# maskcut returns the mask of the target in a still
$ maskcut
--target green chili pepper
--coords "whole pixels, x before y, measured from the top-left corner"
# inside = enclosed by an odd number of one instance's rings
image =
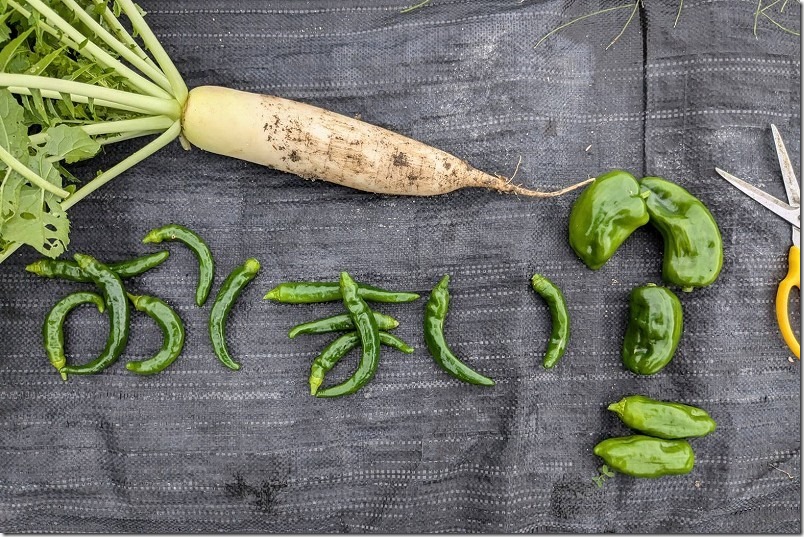
[[[285,282],[272,289],[265,295],[264,299],[287,304],[302,304],[328,302],[343,300],[338,282]],[[403,303],[415,301],[421,297],[416,293],[392,291],[370,286],[359,284],[358,294],[364,301],[386,303]]]
[[[175,224],[170,224],[159,228],[149,231],[142,243],[161,243],[165,241],[179,241],[186,245],[194,254],[199,263],[199,279],[196,291],[196,304],[201,307],[206,301],[211,289],[214,277],[215,264],[210,249],[199,235],[183,226]]]
[[[491,386],[495,384],[493,380],[478,373],[459,360],[449,348],[444,337],[444,324],[449,308],[450,295],[448,289],[449,275],[445,275],[432,291],[425,307],[424,320],[424,338],[429,352],[439,366],[445,371],[456,378],[465,382],[478,385]]]
[[[596,270],[603,266],[614,254],[621,245],[635,230],[648,222],[649,217],[644,198],[640,194],[640,186],[636,178],[626,171],[614,170],[600,176],[579,195],[572,207],[569,220],[569,242],[574,251],[589,268]]]
[[[326,374],[333,369],[338,362],[346,355],[360,344],[360,336],[355,330],[339,337],[326,346],[321,353],[317,356],[312,365],[309,380],[311,395],[317,395],[318,390],[322,383]],[[381,344],[394,348],[404,353],[410,354],[415,350],[402,340],[393,335],[383,331],[379,332]]]
[[[679,403],[659,401],[640,395],[632,395],[608,406],[608,410],[615,412],[621,419],[626,426],[651,436],[667,439],[676,439],[705,436],[715,430],[716,424],[706,411],[700,408]]]
[[[81,375],[98,373],[114,363],[123,352],[128,341],[129,329],[130,309],[128,300],[120,278],[117,274],[91,256],[83,254],[75,254],[74,258],[81,270],[90,276],[95,284],[101,289],[109,316],[110,332],[104,349],[96,359],[86,364],[80,365],[67,365],[60,370],[66,374],[77,374]]]
[[[100,313],[105,312],[105,304],[103,299],[100,295],[89,292],[77,292],[68,295],[55,304],[46,317],[43,326],[43,337],[45,349],[50,362],[60,373],[63,380],[67,381],[67,376],[63,369],[66,365],[66,358],[64,348],[64,338],[63,325],[69,313],[77,307],[83,304],[95,304]]]
[[[142,295],[138,296],[127,294],[136,310],[145,313],[155,321],[162,331],[163,335],[163,342],[161,348],[155,355],[148,359],[140,361],[130,361],[126,363],[126,368],[130,371],[142,375],[151,375],[163,371],[177,359],[183,349],[185,336],[184,326],[180,317],[167,303],[155,297]]]
[[[552,282],[542,275],[536,274],[531,279],[532,288],[547,302],[551,315],[552,326],[551,337],[543,361],[543,367],[547,369],[552,368],[561,358],[566,350],[570,334],[569,314],[564,296],[560,289]]]
[[[631,435],[633,436],[610,438],[602,441],[594,447],[594,454],[602,458],[611,470],[636,477],[654,478],[669,475],[685,474],[692,471],[694,464],[694,453],[689,443],[684,440],[673,440],[663,439],[642,435]]]
[[[254,279],[260,269],[260,264],[258,260],[250,258],[230,273],[222,284],[211,309],[209,325],[209,332],[215,354],[223,365],[233,370],[239,370],[241,366],[231,358],[226,346],[225,335],[225,328],[228,315],[235,302],[246,285]]]
[[[649,284],[632,290],[629,302],[629,320],[625,334],[622,355],[623,364],[631,371],[641,375],[651,375],[661,370],[672,360],[680,339],[683,327],[683,316],[681,304],[677,296],[667,288]]]
[[[358,292],[358,285],[345,271],[340,274],[340,286],[343,303],[349,314],[360,339],[362,350],[361,358],[358,367],[350,378],[339,384],[317,392],[317,397],[334,397],[352,394],[356,392],[373,378],[379,362],[380,352],[380,336],[378,327],[372,311]]]
[[[296,325],[289,331],[288,336],[292,339],[301,334],[320,334],[340,331],[353,330],[354,326],[348,314],[342,314]],[[399,321],[387,315],[375,311],[373,314],[379,330],[391,330],[399,327]]]
[[[722,238],[714,218],[704,204],[682,187],[658,177],[646,177],[641,180],[641,192],[646,195],[646,202],[651,224],[661,233],[664,243],[663,278],[667,283],[679,286],[685,290],[709,285],[715,281],[722,269],[723,251]]]
[[[76,282],[89,282],[93,280],[79,268],[76,262],[67,260],[41,259],[25,267],[27,271],[42,277],[63,279]],[[121,279],[125,279],[140,275],[164,262],[169,256],[169,251],[160,251],[130,260],[107,264],[108,268],[117,274]]]

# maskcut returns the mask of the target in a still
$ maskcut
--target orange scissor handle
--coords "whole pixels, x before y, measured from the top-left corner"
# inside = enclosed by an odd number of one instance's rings
[[[788,313],[788,305],[789,297],[793,287],[797,287],[800,292],[800,249],[796,246],[791,246],[789,253],[789,267],[787,275],[780,283],[777,291],[776,302],[776,311],[779,327],[785,342],[798,359],[800,359],[800,344],[795,335],[791,326]]]

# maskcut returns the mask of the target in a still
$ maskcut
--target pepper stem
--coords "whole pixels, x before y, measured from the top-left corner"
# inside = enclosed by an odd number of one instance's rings
[[[309,378],[309,382],[311,395],[316,395],[319,388],[323,382],[323,377],[311,375]]]
[[[624,411],[625,404],[626,403],[622,400],[615,403],[610,404],[607,408],[609,410],[618,414],[618,415],[622,415]]]

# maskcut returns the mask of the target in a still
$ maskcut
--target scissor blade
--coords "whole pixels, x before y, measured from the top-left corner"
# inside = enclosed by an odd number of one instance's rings
[[[792,206],[800,206],[800,187],[798,182],[782,138],[776,126],[771,124],[772,131],[782,175],[784,182],[789,204]]]
[[[748,183],[716,167],[716,172],[739,190],[788,222],[799,229],[801,228],[801,217],[799,208],[795,208],[790,205],[783,202]]]

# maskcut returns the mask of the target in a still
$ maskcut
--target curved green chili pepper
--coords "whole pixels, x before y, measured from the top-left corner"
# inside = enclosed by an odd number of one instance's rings
[[[126,363],[126,369],[140,375],[149,375],[161,372],[175,361],[183,350],[185,335],[184,327],[180,317],[167,303],[155,297],[141,295],[137,296],[129,294],[128,296],[136,310],[145,313],[155,321],[163,333],[163,342],[161,348],[155,355],[148,359],[140,361],[130,361]]]
[[[667,439],[676,439],[705,436],[715,430],[716,424],[706,411],[700,408],[679,403],[659,401],[640,395],[632,395],[608,406],[608,410],[615,412],[621,419],[626,426],[651,436]]]
[[[351,318],[348,314],[342,314],[296,325],[289,331],[288,336],[292,339],[301,334],[320,334],[340,331],[353,330],[354,328]],[[391,330],[399,327],[399,321],[392,317],[375,311],[373,314],[379,330]]]
[[[40,259],[26,267],[27,271],[42,277],[63,279],[76,282],[92,282],[91,278],[81,270],[76,262],[67,260],[47,259]],[[169,251],[161,251],[145,255],[134,259],[107,264],[108,268],[117,274],[121,279],[125,279],[140,275],[162,264],[169,256]]]
[[[445,371],[456,378],[465,382],[478,385],[489,386],[496,385],[493,380],[478,373],[459,360],[449,348],[444,338],[444,323],[448,312],[450,297],[448,288],[449,280],[449,275],[445,275],[432,291],[425,307],[424,322],[424,338],[429,352],[439,366]]]
[[[569,241],[573,250],[589,268],[596,270],[603,266],[614,254],[624,241],[638,228],[650,221],[645,201],[640,194],[640,185],[634,176],[623,170],[614,170],[600,176],[582,191],[574,203],[569,217]]]
[[[551,314],[552,326],[551,337],[543,361],[543,367],[547,369],[552,368],[564,354],[569,340],[570,332],[569,314],[564,296],[560,289],[552,282],[543,276],[536,274],[531,279],[532,288],[547,302]]]
[[[641,375],[651,375],[661,370],[672,360],[683,330],[683,316],[681,304],[677,296],[667,288],[650,284],[632,290],[629,301],[629,320],[625,334],[622,355],[623,364],[631,371]]]
[[[110,332],[104,349],[96,359],[86,364],[80,365],[67,365],[60,370],[66,374],[77,374],[81,375],[98,373],[115,362],[124,350],[128,340],[130,312],[129,302],[119,276],[94,258],[84,254],[75,254],[74,258],[82,271],[88,274],[96,285],[101,289],[109,316]]]
[[[332,370],[341,359],[360,344],[360,336],[355,330],[337,338],[325,347],[312,363],[309,381],[311,395],[316,395],[327,373]],[[384,331],[380,331],[380,340],[381,344],[394,348],[406,354],[414,353],[414,349],[401,339]]]
[[[647,195],[646,202],[651,224],[662,234],[664,245],[663,268],[663,279],[668,283],[679,286],[685,290],[709,285],[715,281],[722,269],[723,249],[721,234],[713,216],[702,202],[680,186],[658,177],[646,177],[641,180],[641,191]]]
[[[228,315],[237,298],[248,283],[254,279],[260,269],[260,264],[258,260],[250,258],[230,273],[222,284],[211,309],[209,325],[209,332],[215,354],[223,365],[233,370],[239,370],[241,366],[231,358],[226,346],[225,335],[225,326]]]
[[[175,224],[171,224],[149,231],[142,242],[159,244],[165,241],[179,241],[186,245],[194,254],[199,263],[199,279],[196,291],[196,304],[201,307],[206,301],[211,289],[214,278],[215,264],[210,249],[199,235],[183,226]]]
[[[602,441],[594,447],[594,454],[602,458],[611,470],[636,477],[654,478],[669,475],[685,474],[692,471],[694,464],[694,453],[689,443],[684,440],[673,440],[663,439],[642,435],[633,435],[625,437],[610,438]]]
[[[272,289],[265,295],[264,299],[287,304],[302,304],[328,302],[343,300],[338,282],[285,282]],[[393,303],[403,303],[415,301],[421,297],[416,293],[392,291],[366,285],[359,284],[359,296],[368,302]]]
[[[45,349],[50,362],[60,373],[63,380],[67,381],[67,376],[63,369],[66,365],[66,358],[64,348],[64,338],[63,325],[69,313],[77,307],[83,304],[95,304],[100,314],[105,311],[104,298],[97,294],[89,292],[77,292],[68,295],[55,304],[46,317],[43,326],[43,337]]]
[[[350,378],[339,384],[325,389],[316,393],[317,397],[334,397],[352,394],[356,392],[373,378],[379,362],[380,352],[380,333],[372,311],[363,299],[359,295],[357,283],[345,271],[340,274],[340,286],[343,303],[349,314],[360,340],[362,348],[361,358],[358,367]]]

